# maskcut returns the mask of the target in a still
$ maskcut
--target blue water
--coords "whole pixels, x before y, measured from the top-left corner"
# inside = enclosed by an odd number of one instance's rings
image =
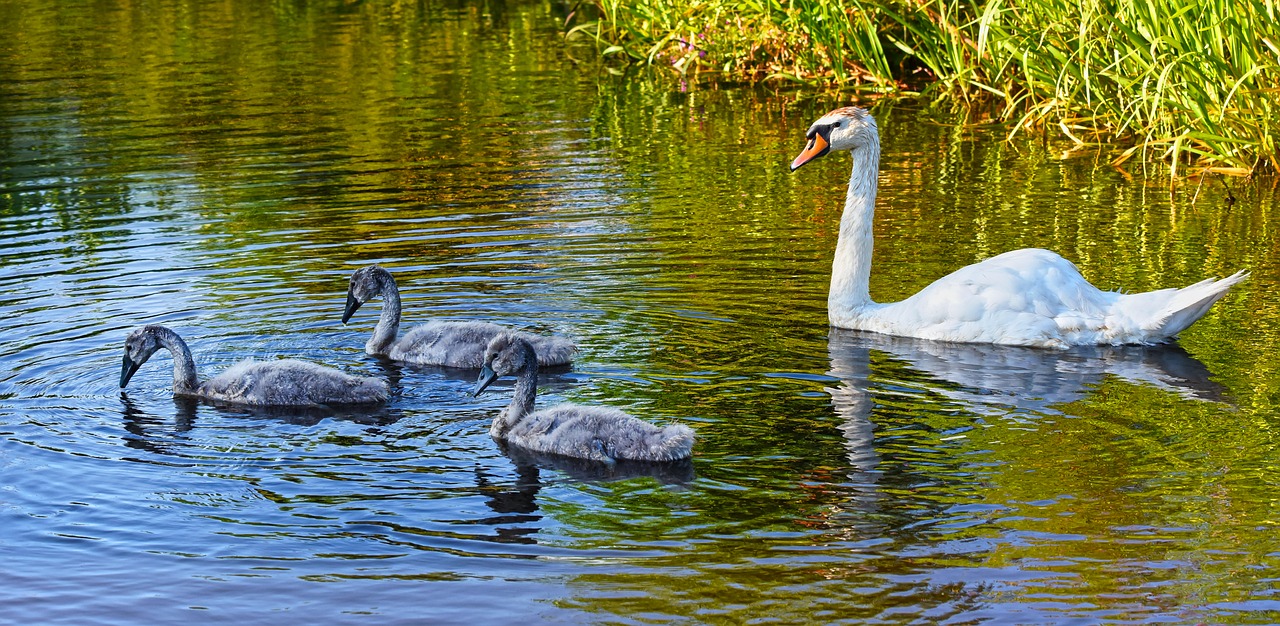
[[[869,102],[885,137],[872,295],[897,300],[961,265],[1020,246],[1053,248],[1105,289],[1161,289],[1247,268],[1254,274],[1173,346],[1060,352],[926,343],[828,330],[825,322],[826,284],[849,161],[834,155],[793,175],[786,170],[810,121],[845,98],[741,87],[692,89],[640,72],[609,73],[591,47],[560,39],[566,7],[556,3],[199,3],[165,0],[145,5],[0,0],[0,178],[0,555],[0,621],[11,623],[268,622],[502,624],[535,619],[570,623],[1273,622],[1280,620],[1276,537],[1277,338],[1275,192],[1265,180],[1148,180],[1096,165],[1107,159],[1040,142],[1011,144],[916,103]],[[581,348],[573,368],[543,377],[539,401],[608,404],[655,422],[683,421],[699,433],[692,468],[608,468],[520,454],[489,438],[489,420],[509,399],[509,380],[473,399],[474,372],[397,365],[362,352],[381,303],[373,301],[342,326],[347,276],[375,261],[396,272],[408,327],[432,318],[481,319],[573,338]],[[173,398],[171,359],[157,353],[122,391],[117,387],[124,335],[146,323],[164,323],[184,336],[206,376],[245,358],[297,357],[390,381],[394,398],[378,410],[254,411]]]

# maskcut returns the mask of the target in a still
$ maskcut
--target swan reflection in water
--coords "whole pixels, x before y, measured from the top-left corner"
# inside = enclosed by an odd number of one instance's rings
[[[611,463],[544,453],[504,442],[496,442],[501,450],[519,470],[526,468],[544,468],[554,470],[575,481],[590,482],[610,482],[642,477],[652,478],[665,485],[677,485],[691,482],[695,476],[692,460],[688,458],[662,462],[619,459]]]
[[[982,344],[948,343],[832,328],[829,337],[830,375],[841,380],[837,386],[827,388],[846,437],[850,461],[858,472],[873,471],[878,464],[871,417],[876,395],[922,391],[944,397],[968,411],[987,416],[1036,416],[1062,414],[1056,407],[1085,398],[1109,376],[1164,390],[1186,399],[1222,402],[1224,389],[1211,379],[1208,368],[1175,343],[1149,346],[1082,346],[1061,350]],[[889,361],[874,358],[875,352],[884,355]]]
[[[692,460],[687,458],[678,461],[652,462],[621,460],[610,463],[538,452],[501,441],[494,441],[499,449],[513,464],[515,471],[514,483],[505,484],[491,477],[488,469],[481,467],[476,468],[477,486],[486,497],[486,505],[496,514],[480,519],[477,523],[495,526],[494,541],[504,543],[537,544],[536,534],[541,531],[542,516],[538,500],[539,492],[550,482],[543,478],[543,470],[558,472],[570,481],[600,483],[639,478],[652,478],[664,485],[681,485],[693,482],[695,475]]]
[[[129,434],[124,443],[129,447],[159,454],[182,456],[189,454],[191,444],[185,434],[194,429],[201,411],[216,411],[224,415],[250,420],[278,421],[305,427],[313,426],[328,418],[377,427],[389,426],[405,416],[401,410],[383,405],[370,409],[355,409],[344,407],[260,407],[185,396],[173,396],[172,401],[174,410],[171,416],[166,413],[150,413],[122,391],[121,395],[123,427]]]

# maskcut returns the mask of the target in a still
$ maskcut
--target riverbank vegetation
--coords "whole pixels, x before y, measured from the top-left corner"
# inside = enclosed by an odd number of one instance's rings
[[[1037,0],[1017,3],[1003,0],[596,0],[593,18],[580,11],[570,18],[568,35],[593,37],[606,57],[663,66],[683,75],[715,80],[795,81],[832,88],[894,94],[915,94],[990,107],[1012,137],[1033,129],[1058,132],[1079,146],[1110,150],[1114,164],[1164,162],[1173,176],[1201,171],[1241,174],[1280,170],[1280,3],[1276,0]]]

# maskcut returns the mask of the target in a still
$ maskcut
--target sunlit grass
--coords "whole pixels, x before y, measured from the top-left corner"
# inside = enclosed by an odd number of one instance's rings
[[[1171,175],[1207,170],[1240,175],[1266,169],[1280,172],[1276,117],[1280,88],[1280,30],[1276,0],[1056,0],[963,2],[955,0],[797,0],[786,2],[771,0],[596,0],[599,19],[574,26],[569,34],[595,37],[606,56],[668,66],[677,72],[753,80],[794,80],[837,88],[902,94],[916,92],[963,102],[995,103],[1011,137],[1030,128],[1052,128],[1080,146],[1101,145],[1115,148],[1114,162],[1165,163]]]

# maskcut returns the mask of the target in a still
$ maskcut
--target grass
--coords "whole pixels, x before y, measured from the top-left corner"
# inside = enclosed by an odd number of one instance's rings
[[[593,37],[604,56],[669,67],[677,73],[759,81],[788,80],[834,88],[897,94],[917,93],[968,103],[994,103],[1011,137],[1031,129],[1053,128],[1080,146],[1104,146],[1115,151],[1114,163],[1165,163],[1171,176],[1207,171],[1235,174],[1280,170],[1277,141],[1280,83],[1280,0],[864,0],[596,0],[596,19],[573,26],[568,35]]]

